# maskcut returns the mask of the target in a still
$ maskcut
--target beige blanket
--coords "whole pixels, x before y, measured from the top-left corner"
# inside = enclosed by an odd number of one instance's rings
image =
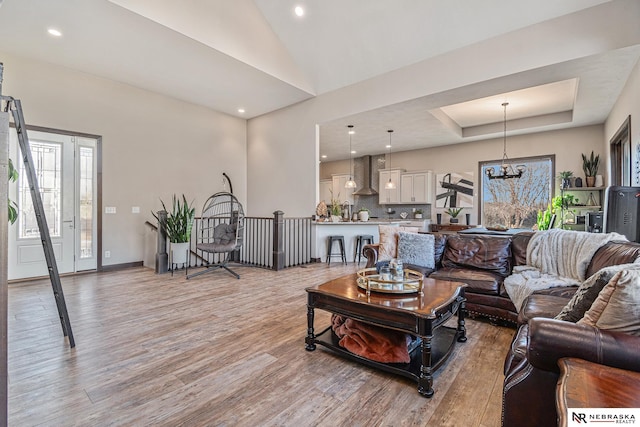
[[[527,265],[537,268],[541,273],[559,276],[581,281],[585,279],[586,270],[595,252],[609,241],[618,240],[627,241],[626,237],[617,233],[608,233],[604,234],[572,231],[558,229],[536,232],[531,238],[527,247]]]
[[[627,241],[626,237],[617,233],[602,234],[553,229],[535,233],[531,238],[527,247],[527,265],[514,267],[512,274],[504,280],[505,289],[518,311],[527,297],[536,290],[562,286],[580,285],[584,280],[589,263],[598,249],[610,241],[616,240]]]

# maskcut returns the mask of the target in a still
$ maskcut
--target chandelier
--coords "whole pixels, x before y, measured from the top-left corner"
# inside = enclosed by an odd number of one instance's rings
[[[505,101],[502,105],[504,109],[504,122],[503,145],[503,154],[502,163],[497,174],[495,168],[491,167],[486,169],[485,172],[489,179],[503,179],[520,178],[526,169],[525,165],[521,164],[514,166],[510,163],[507,154],[507,121],[506,110],[509,103]]]
[[[349,179],[345,184],[345,188],[356,188],[357,184],[356,183],[352,178],[352,169],[353,171],[352,162],[352,136],[354,133],[353,129],[354,125],[348,125],[349,131],[348,130],[349,138],[349,146],[350,164]]]

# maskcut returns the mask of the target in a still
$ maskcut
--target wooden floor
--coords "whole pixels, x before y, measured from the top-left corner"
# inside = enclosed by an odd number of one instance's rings
[[[9,426],[312,426],[500,426],[502,365],[514,330],[471,319],[467,321],[468,342],[458,345],[451,359],[435,374],[433,399],[422,398],[411,380],[380,372],[340,358],[320,347],[312,353],[304,350],[306,327],[306,287],[355,271],[356,266],[335,264],[292,268],[279,272],[243,267],[237,269],[241,276],[240,281],[221,271],[186,281],[184,275],[158,275],[146,268],[62,278],[63,285],[77,347],[71,350],[62,333],[49,280],[9,286]],[[328,324],[330,315],[316,311],[316,327]]]

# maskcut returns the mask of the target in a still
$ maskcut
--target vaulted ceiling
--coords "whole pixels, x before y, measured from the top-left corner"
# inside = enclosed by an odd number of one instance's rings
[[[600,0],[489,0],[477,1],[455,0],[117,0],[0,0],[0,51],[48,62],[170,96],[236,116],[248,119],[487,40],[508,37],[519,30],[615,2]],[[509,100],[508,114],[515,133],[603,123],[640,53],[637,45],[626,49],[614,49],[602,55],[569,61],[559,57],[552,71],[563,77],[551,85],[517,86],[508,92],[479,90],[484,96],[455,103],[459,98],[417,99],[321,124],[321,152],[333,159],[349,156],[344,150],[347,123],[357,125],[356,147],[361,155],[385,150],[378,145],[387,140],[386,127],[398,129],[394,150],[409,149],[498,136],[502,128],[503,102]],[[48,28],[57,28],[63,35],[55,38],[47,33]],[[296,6],[304,8],[302,17],[293,13]],[[633,0],[619,0],[615,3],[632,4]]]

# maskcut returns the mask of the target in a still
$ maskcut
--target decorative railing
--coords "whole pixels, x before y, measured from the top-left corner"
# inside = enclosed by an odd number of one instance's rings
[[[240,238],[243,245],[236,251],[231,254],[231,261],[235,263],[276,270],[310,263],[312,259],[312,221],[311,217],[285,218],[283,212],[277,210],[272,217],[244,217],[244,223],[243,234]],[[206,219],[196,217],[193,228],[193,236],[190,245],[190,255],[187,268],[198,267],[221,262],[227,254],[209,254],[203,253],[196,248],[198,231]],[[166,253],[168,249],[161,232],[158,239],[158,252],[156,256],[156,272],[160,273],[168,271],[172,266],[168,265],[163,269],[163,262],[171,262]]]

